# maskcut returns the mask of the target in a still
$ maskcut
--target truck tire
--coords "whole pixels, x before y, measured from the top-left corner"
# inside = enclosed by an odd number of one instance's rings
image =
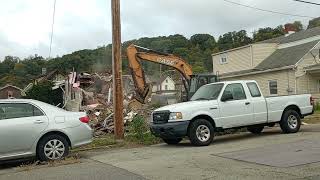
[[[299,114],[294,110],[289,110],[285,111],[280,122],[280,126],[283,132],[286,133],[295,133],[299,131],[301,124],[301,118]]]
[[[189,133],[188,135],[190,140],[193,145],[198,146],[207,146],[212,142],[214,135],[214,129],[212,125],[208,120],[204,119],[197,119],[191,123],[189,129]]]
[[[178,138],[174,139],[163,139],[163,141],[169,145],[175,145],[179,143],[182,139],[183,138]]]
[[[246,128],[248,129],[247,130],[253,134],[259,134],[263,131],[264,127],[265,126],[251,126]]]

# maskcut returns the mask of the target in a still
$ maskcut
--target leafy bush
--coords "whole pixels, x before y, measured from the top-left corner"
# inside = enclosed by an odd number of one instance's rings
[[[126,139],[130,140],[128,141],[133,141],[138,143],[148,145],[155,144],[160,142],[160,139],[156,137],[150,132],[149,127],[145,120],[142,116],[138,115],[136,116],[135,116],[131,123],[129,125],[129,132],[126,136]]]

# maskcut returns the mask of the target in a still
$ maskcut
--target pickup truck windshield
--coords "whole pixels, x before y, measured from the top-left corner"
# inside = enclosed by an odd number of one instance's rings
[[[213,100],[217,99],[220,93],[222,88],[225,85],[222,83],[218,83],[220,84],[211,84],[203,86],[197,90],[195,94],[194,94],[190,100],[192,101],[201,100]]]

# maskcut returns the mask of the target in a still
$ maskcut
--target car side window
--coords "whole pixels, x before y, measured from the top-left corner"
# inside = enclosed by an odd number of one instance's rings
[[[250,93],[252,97],[261,97],[261,94],[259,89],[256,83],[252,82],[251,83],[247,83],[247,85],[249,89]]]
[[[224,91],[224,94],[222,96],[225,94],[231,93],[233,97],[233,98],[229,100],[239,100],[246,99],[246,97],[244,89],[242,85],[243,84],[237,83],[233,84],[231,84],[227,85],[227,86]]]
[[[36,107],[30,104],[24,103],[7,103],[3,104],[0,104],[0,120],[3,119],[21,118],[23,117],[42,116],[44,115],[42,111]]]

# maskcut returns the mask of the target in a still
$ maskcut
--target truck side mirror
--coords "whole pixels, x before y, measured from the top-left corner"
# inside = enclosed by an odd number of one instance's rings
[[[225,102],[233,99],[233,96],[231,92],[229,91],[225,91],[222,96],[221,99],[222,102]]]

